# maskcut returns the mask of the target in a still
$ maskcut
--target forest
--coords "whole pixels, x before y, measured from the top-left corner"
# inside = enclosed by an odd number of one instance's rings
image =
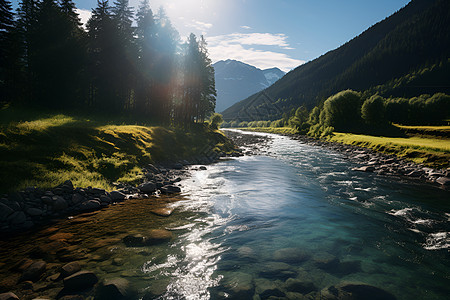
[[[0,102],[3,106],[8,105],[30,109],[85,112],[110,116],[125,115],[155,123],[187,127],[194,122],[202,122],[214,112],[216,95],[214,79],[214,70],[209,59],[205,38],[192,35],[183,43],[162,7],[154,14],[147,0],[143,0],[135,14],[127,0],[116,0],[112,5],[106,0],[99,0],[86,26],[82,26],[73,0],[21,0],[16,14],[12,9],[11,3],[6,0],[0,0]]]

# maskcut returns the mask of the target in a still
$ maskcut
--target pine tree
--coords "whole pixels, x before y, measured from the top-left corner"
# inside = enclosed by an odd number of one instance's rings
[[[136,77],[136,87],[135,110],[137,114],[148,115],[150,107],[150,103],[152,94],[152,87],[153,83],[152,76],[152,60],[155,56],[154,50],[155,30],[155,22],[152,10],[149,8],[148,1],[144,0],[141,4],[137,14],[137,23],[136,34],[137,38],[136,43],[137,50]]]
[[[98,0],[96,8],[92,10],[92,15],[87,23],[88,35],[89,72],[91,80],[89,91],[90,91],[88,104],[95,107],[97,110],[108,111],[112,111],[115,107],[110,103],[117,103],[117,97],[115,92],[113,79],[115,58],[114,52],[115,40],[115,28],[112,19],[112,15],[111,8],[107,0]]]
[[[215,86],[215,73],[213,65],[212,67],[212,62],[208,55],[207,46],[206,40],[202,34],[199,44],[202,68],[201,78],[202,82],[202,87],[200,105],[200,109],[198,117],[202,122],[211,114],[215,112],[216,100],[217,92]]]
[[[36,48],[35,42],[36,42],[35,36],[38,10],[38,0],[24,0],[19,4],[18,13],[18,17],[15,34],[15,48],[18,58],[18,62],[16,67],[17,77],[16,84],[20,94],[16,96],[23,103],[31,103],[34,96],[33,84],[34,80],[34,60]]]
[[[117,109],[130,108],[132,100],[132,94],[133,86],[135,81],[134,76],[135,70],[132,69],[135,64],[136,54],[134,40],[134,29],[132,28],[133,16],[133,11],[128,5],[128,0],[118,0],[113,4],[115,5],[112,9],[112,19],[116,28],[115,31],[115,45],[114,49],[116,50],[115,67],[116,69],[114,73],[116,82],[115,86],[117,90],[119,103],[115,104]]]
[[[179,37],[178,33],[172,25],[163,8],[160,8],[156,17],[155,44],[154,42],[155,56],[153,59],[153,68],[154,72],[152,77],[154,84],[152,91],[152,98],[153,98],[151,110],[155,118],[159,119],[161,122],[168,123],[172,120],[172,116],[175,80],[176,62],[176,53],[178,45]]]
[[[10,101],[12,96],[12,84],[10,80],[10,63],[12,52],[12,32],[14,24],[14,18],[10,1],[4,0],[0,0],[0,103],[3,102]]]

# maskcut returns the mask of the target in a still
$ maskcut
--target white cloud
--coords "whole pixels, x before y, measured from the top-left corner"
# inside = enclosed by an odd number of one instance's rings
[[[246,45],[256,45],[273,46],[288,47],[289,45],[286,40],[287,36],[284,34],[259,33],[258,33],[233,33],[231,34],[212,37],[208,40],[213,41],[217,39],[221,41],[225,41],[231,43],[236,43]]]
[[[283,49],[290,48],[287,42],[287,36],[283,34],[257,33],[248,34],[238,33],[232,33],[232,34],[209,37],[207,39],[210,56],[213,61],[232,59],[238,60],[255,66],[262,69],[277,67],[284,71],[288,71],[304,63],[305,61],[292,58],[284,53],[273,51],[257,49],[257,46],[270,46]]]
[[[193,28],[199,31],[205,32],[209,29],[213,27],[213,24],[209,23],[202,22],[194,19],[190,21],[192,22],[186,24],[185,26],[188,27]]]
[[[249,29],[253,29],[249,26],[248,26],[242,25],[244,26],[240,26],[241,28],[249,30]]]
[[[86,24],[87,22],[90,18],[92,14],[93,13],[89,10],[80,9],[76,9],[76,13],[78,14],[80,19],[81,19],[81,23],[82,23],[84,28],[86,28]]]

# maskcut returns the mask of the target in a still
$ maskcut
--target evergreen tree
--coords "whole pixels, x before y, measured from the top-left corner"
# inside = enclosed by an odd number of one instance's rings
[[[14,24],[14,18],[10,1],[4,0],[0,0],[0,103],[3,102],[10,101],[12,95],[11,90],[12,88],[12,84],[10,80],[10,61],[12,53],[12,32]]]
[[[206,40],[202,34],[199,44],[202,68],[201,74],[202,86],[200,105],[200,110],[198,114],[198,118],[202,123],[208,115],[214,113],[216,104],[216,100],[217,92],[215,86],[215,73],[213,65],[212,67],[212,62],[208,55],[207,46]]]
[[[152,92],[152,61],[155,57],[154,49],[155,29],[155,22],[152,10],[149,8],[148,1],[144,0],[141,4],[137,16],[137,24],[136,33],[137,39],[136,43],[137,49],[136,78],[136,87],[135,110],[137,114],[149,114],[150,103]]]
[[[159,119],[162,123],[170,123],[172,116],[172,102],[174,95],[176,68],[176,56],[179,38],[178,33],[172,25],[163,8],[160,8],[156,17],[155,35],[154,44],[155,54],[153,58],[152,79],[153,83],[152,94],[151,112],[155,119]]]
[[[112,9],[112,19],[116,28],[115,33],[115,43],[114,48],[116,57],[114,65],[116,69],[114,73],[115,86],[117,90],[117,95],[120,102],[116,104],[116,109],[121,109],[125,107],[129,108],[131,105],[132,91],[135,80],[133,75],[135,71],[133,68],[136,57],[134,41],[134,30],[132,27],[133,10],[128,6],[128,0],[118,0],[113,4],[115,5]]]
[[[34,95],[33,87],[34,75],[34,60],[36,48],[35,41],[36,43],[35,35],[37,22],[38,6],[38,0],[23,0],[19,5],[18,12],[18,18],[15,33],[15,46],[18,59],[16,67],[17,78],[16,81],[17,90],[19,90],[20,95],[17,95],[17,99],[23,103],[31,103]]]
[[[115,82],[112,78],[115,70],[114,66],[115,52],[114,54],[115,38],[115,28],[112,19],[112,15],[111,8],[107,0],[98,0],[96,8],[92,10],[92,15],[87,23],[88,35],[89,72],[91,79],[89,91],[89,99],[88,104],[95,107],[99,110],[111,111],[115,108],[113,104],[118,102],[114,86]]]

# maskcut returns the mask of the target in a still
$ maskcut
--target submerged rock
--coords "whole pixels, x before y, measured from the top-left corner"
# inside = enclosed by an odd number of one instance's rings
[[[34,262],[23,272],[23,273],[20,279],[20,281],[34,281],[32,282],[38,281],[41,275],[45,272],[47,264],[43,261],[42,260]]]
[[[146,245],[150,245],[162,243],[170,241],[173,235],[170,231],[163,229],[153,229],[148,232],[148,233],[145,238],[145,243]]]
[[[287,263],[300,263],[308,259],[309,255],[299,248],[285,248],[274,251],[273,258],[275,261],[279,261]]]
[[[125,236],[122,240],[126,246],[131,247],[140,247],[145,246],[145,240],[144,236],[140,234],[135,234],[137,235],[131,235]]]
[[[158,208],[151,210],[151,214],[152,213],[159,216],[167,217],[171,215],[173,211],[173,209],[167,208]]]
[[[79,263],[77,262],[70,262],[61,267],[60,274],[61,274],[61,278],[64,278],[76,273],[77,271],[78,273],[81,269],[81,267]]]
[[[66,277],[63,281],[65,289],[72,291],[76,291],[83,290],[89,288],[93,286],[98,282],[98,278],[97,277],[93,272],[87,271],[80,271],[68,277]]]
[[[6,292],[8,293],[1,293],[0,296],[0,300],[19,300],[18,296],[11,292]]]
[[[356,284],[348,283],[350,284],[345,284],[326,288],[321,291],[321,299],[330,300],[346,299],[351,300],[377,300],[381,299],[386,300],[394,300],[397,298],[390,293],[386,291],[376,287],[364,284]]]
[[[296,279],[290,278],[285,282],[286,291],[287,290],[291,292],[297,292],[303,294],[307,294],[311,292],[319,290],[317,288],[312,282],[308,281],[301,281]]]
[[[133,293],[130,289],[130,285],[127,279],[121,278],[114,278],[112,279],[105,279],[97,290],[96,297],[95,299],[103,300],[118,299],[131,299]]]

